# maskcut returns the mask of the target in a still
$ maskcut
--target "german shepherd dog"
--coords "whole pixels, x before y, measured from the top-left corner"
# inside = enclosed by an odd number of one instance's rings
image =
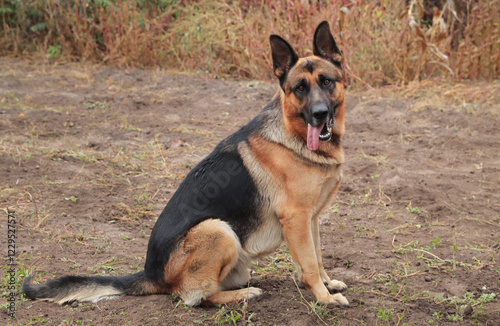
[[[177,293],[190,306],[220,304],[261,297],[262,289],[247,286],[250,279],[250,262],[274,251],[285,240],[296,265],[299,279],[312,293],[319,303],[346,306],[349,302],[340,292],[347,288],[343,282],[329,279],[322,262],[318,217],[323,208],[330,203],[339,186],[344,155],[340,142],[344,132],[345,93],[344,88],[345,76],[342,66],[342,55],[331,33],[328,23],[324,20],[316,29],[313,42],[313,55],[301,59],[287,41],[276,35],[270,35],[274,73],[279,80],[280,89],[273,99],[252,121],[225,139],[187,175],[157,220],[150,237],[144,270],[132,275],[117,277],[64,276],[35,285],[29,276],[24,282],[23,291],[28,298],[45,300],[61,304],[73,301],[94,301],[115,296]]]

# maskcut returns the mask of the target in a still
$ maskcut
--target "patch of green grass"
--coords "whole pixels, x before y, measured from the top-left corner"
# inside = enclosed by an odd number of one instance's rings
[[[417,248],[419,241],[413,241],[406,244],[401,244],[393,249],[392,251],[400,254],[415,253],[415,258],[423,260],[427,266],[431,266],[440,270],[450,272],[452,268],[460,267],[470,269],[477,269],[485,266],[489,263],[480,260],[475,257],[472,257],[472,263],[455,260],[455,253],[460,249],[453,245],[452,244],[453,251],[451,260],[450,258],[444,259],[433,253],[431,251],[438,248],[441,241],[441,236],[432,240],[428,246]],[[494,259],[491,255],[490,260],[494,261]]]
[[[77,197],[73,196],[69,197],[65,197],[65,200],[70,201],[74,203],[78,202],[77,201]]]
[[[434,239],[433,239],[428,246],[426,246],[423,248],[422,249],[429,251],[433,249],[437,249],[439,246],[440,240],[441,242],[441,237],[439,237]]]
[[[329,311],[327,307],[327,306],[321,304],[316,301],[312,302],[310,302],[309,306],[311,309],[314,315],[318,316],[319,317],[329,317],[330,315]]]
[[[267,262],[263,264],[264,263],[258,262],[252,262],[255,266],[254,273],[257,273],[256,278],[266,277],[266,275],[271,274],[274,276],[283,277],[291,276],[295,269],[294,263],[291,256],[286,248],[279,248],[275,255],[266,257]]]
[[[146,191],[144,191],[136,195],[136,207],[137,209],[143,211],[150,212],[154,209],[153,201],[150,194]],[[143,213],[143,215],[150,215],[147,213]]]
[[[379,308],[376,315],[379,320],[383,325],[387,325],[388,324],[392,321],[394,312],[391,310],[384,307],[386,306],[381,306],[383,307]]]
[[[216,325],[226,324],[233,325],[239,323],[248,324],[252,324],[252,319],[255,315],[255,313],[248,313],[248,302],[245,300],[243,300],[238,303],[226,305],[219,305],[219,310],[215,314],[211,316],[210,320]],[[200,321],[195,321],[196,323],[205,324],[207,322]],[[206,313],[199,316],[202,317],[207,317]]]
[[[432,314],[432,318],[426,322],[429,324],[432,325],[439,325],[443,318],[443,315],[441,311],[437,311]]]
[[[59,259],[63,262],[70,262],[74,264],[70,267],[73,269],[76,269],[82,266],[80,265],[82,264],[80,264],[73,260],[65,258],[65,257]]]
[[[411,203],[410,201],[408,205],[405,209],[409,213],[419,214],[423,212],[419,207],[413,207]]]
[[[3,277],[0,280],[0,298],[9,298],[14,297],[16,300],[16,306],[26,301],[26,297],[22,293],[22,285],[26,277],[31,273],[31,269],[27,266],[23,264],[19,263],[20,258],[16,258],[16,264],[12,264],[0,266],[0,270],[2,270]],[[0,307],[0,310],[7,310],[6,314],[8,314],[8,310],[10,305],[10,301],[8,301]]]
[[[377,236],[377,232],[375,227],[362,227],[356,226],[354,237],[354,238],[358,237],[363,238],[372,238]]]
[[[372,199],[371,197],[372,193],[372,189],[371,186],[368,190],[364,190],[364,197],[363,201],[366,203],[371,203]]]
[[[297,282],[294,276],[293,280],[295,284],[296,288],[300,295],[300,302],[308,308],[311,312],[313,314],[324,324],[327,325],[323,318],[326,318],[331,317],[330,313],[326,306],[321,304],[316,301],[309,301],[304,297],[300,288],[297,283]]]
[[[445,298],[437,294],[434,298],[434,302],[438,303],[443,304],[454,309],[455,313],[453,314],[448,314],[446,318],[449,321],[455,322],[459,322],[463,321],[465,309],[470,306],[472,308],[477,307],[478,311],[483,309],[483,305],[490,302],[496,298],[496,293],[488,293],[481,294],[477,299],[475,294],[470,292],[466,292],[462,297],[452,296],[454,297]]]
[[[108,109],[110,105],[105,102],[95,101],[97,102],[89,102],[86,107],[88,110],[92,110],[93,109],[98,108],[102,110]]]
[[[118,269],[117,265],[123,264],[124,260],[122,259],[117,259],[116,257],[112,257],[109,261],[106,261],[102,263],[98,263],[95,265],[91,267],[88,268],[91,273],[103,275],[107,273],[114,273]],[[119,268],[120,271],[123,268]]]
[[[335,207],[331,207],[330,210],[332,213],[337,214],[339,213],[339,207],[337,206],[333,206]]]
[[[62,53],[62,48],[60,44],[56,44],[58,45],[52,45],[48,47],[47,52],[47,58],[54,61],[61,57]]]

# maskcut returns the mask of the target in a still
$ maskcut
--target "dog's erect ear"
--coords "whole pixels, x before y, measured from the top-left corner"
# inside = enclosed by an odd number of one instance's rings
[[[327,21],[323,21],[323,22],[319,24],[315,32],[314,36],[313,47],[313,51],[314,55],[322,57],[342,67],[342,54],[337,45],[330,31],[330,27]]]
[[[273,71],[280,81],[281,86],[282,86],[288,72],[295,64],[298,60],[298,56],[288,42],[284,40],[284,39],[277,35],[270,35],[270,41],[272,53],[273,65]]]

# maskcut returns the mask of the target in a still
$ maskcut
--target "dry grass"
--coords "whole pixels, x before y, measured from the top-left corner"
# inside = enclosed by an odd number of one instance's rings
[[[407,85],[376,88],[370,89],[369,91],[357,92],[364,100],[371,100],[383,98],[391,98],[408,99],[412,101],[411,111],[416,111],[430,107],[445,111],[452,110],[466,112],[475,115],[485,115],[498,116],[500,113],[498,109],[498,103],[500,103],[500,82],[496,81],[490,82],[481,81],[469,82],[471,81],[450,83],[440,80],[429,79],[418,82],[413,82]]]
[[[153,67],[157,66],[186,71],[200,71],[213,77],[220,76],[254,79],[271,79],[268,39],[270,33],[282,34],[304,55],[309,54],[314,27],[322,20],[328,19],[345,55],[350,84],[357,88],[369,89],[386,85],[406,85],[416,81],[436,79],[454,82],[498,78],[500,58],[500,3],[495,0],[473,1],[454,0],[438,1],[410,0],[405,2],[397,0],[375,1],[349,1],[341,0],[313,2],[296,0],[268,1],[264,0],[216,1],[211,0],[191,1],[187,0],[101,1],[69,1],[41,0],[21,1],[11,0],[2,2],[0,9],[2,24],[0,39],[0,50],[3,55],[38,55],[49,61],[66,60],[89,60],[124,67]],[[431,8],[431,4],[445,3],[439,8]]]

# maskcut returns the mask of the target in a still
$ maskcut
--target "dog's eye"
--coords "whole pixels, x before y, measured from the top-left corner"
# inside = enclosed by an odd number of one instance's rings
[[[323,82],[324,85],[327,86],[331,85],[331,80],[327,79],[326,78]]]
[[[296,91],[303,92],[305,90],[305,86],[303,85],[299,85],[296,89],[298,90]]]

